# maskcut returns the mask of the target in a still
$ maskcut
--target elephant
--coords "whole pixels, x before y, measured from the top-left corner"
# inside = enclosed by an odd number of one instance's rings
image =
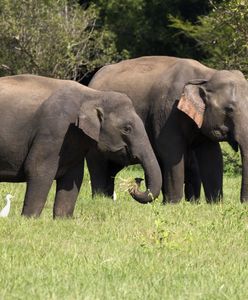
[[[161,169],[163,182],[162,189],[164,203],[178,203],[183,195],[184,173],[184,159],[189,149],[193,150],[197,159],[207,202],[216,202],[222,198],[223,171],[222,153],[219,142],[227,140],[236,152],[240,146],[242,159],[242,176],[241,201],[248,201],[248,156],[247,151],[248,145],[246,129],[248,125],[246,116],[247,108],[247,94],[248,84],[242,72],[233,70],[218,70],[208,67],[193,59],[189,59],[165,56],[149,56],[122,61],[118,63],[105,66],[96,73],[90,82],[89,86],[98,90],[111,90],[124,93],[129,96],[132,101],[136,111],[143,121]],[[90,151],[87,156],[87,163],[90,171],[93,195],[100,191],[111,195],[114,184],[114,177],[122,166],[111,161],[101,161],[101,178],[96,173],[96,155],[100,161],[100,155]]]
[[[99,149],[108,158],[122,160],[124,164],[139,162],[144,167],[147,189],[144,193],[138,189],[131,195],[139,201],[150,201],[146,198],[159,196],[162,183],[161,171],[151,146],[142,121],[136,113],[131,101],[126,95],[116,92],[97,91],[70,80],[62,80],[33,75],[17,75],[0,78],[0,107],[1,111],[0,142],[0,181],[11,182],[26,182],[27,186],[22,211],[22,215],[29,217],[38,217],[41,213],[54,178],[56,182],[56,192],[53,210],[53,217],[72,217],[77,197],[83,180],[85,156],[90,149]]]

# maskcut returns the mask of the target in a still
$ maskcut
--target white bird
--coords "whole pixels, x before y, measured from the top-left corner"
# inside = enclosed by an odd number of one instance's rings
[[[6,197],[6,206],[2,209],[0,213],[0,217],[7,217],[10,211],[11,198],[12,200],[13,196],[11,194],[7,194]]]

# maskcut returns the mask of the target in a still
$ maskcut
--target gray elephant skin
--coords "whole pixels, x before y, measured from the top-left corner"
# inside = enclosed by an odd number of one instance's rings
[[[106,158],[110,156],[118,161],[121,159],[126,165],[139,160],[144,168],[146,178],[147,192],[138,191],[132,196],[139,201],[150,201],[151,193],[155,198],[160,193],[162,182],[160,169],[146,133],[143,123],[136,113],[131,101],[126,95],[115,92],[96,91],[73,81],[54,79],[31,75],[18,75],[0,78],[0,103],[1,115],[0,138],[0,180],[8,182],[27,182],[27,186],[22,213],[26,216],[39,216],[43,208],[50,188],[54,179],[56,179],[56,192],[53,213],[54,217],[67,217],[72,216],[75,204],[83,178],[84,158],[89,149],[99,148]]]
[[[248,123],[247,113],[248,109],[248,84],[241,72],[237,71],[216,70],[205,66],[195,60],[161,56],[152,56],[128,60],[103,67],[94,76],[89,86],[99,90],[112,90],[124,93],[132,99],[135,109],[143,121],[161,168],[163,181],[162,188],[164,202],[177,202],[183,197],[184,171],[184,159],[188,149],[194,149],[199,165],[200,173],[207,201],[211,202],[220,199],[222,192],[222,185],[223,167],[222,156],[219,141],[228,141],[235,150],[241,149],[242,161],[242,176],[241,201],[246,201],[248,197],[248,137],[247,133]],[[111,194],[113,189],[113,179],[117,171],[121,170],[121,163],[117,165],[111,161],[101,161],[101,177],[98,176],[94,167],[96,162],[96,153],[90,151],[87,160],[91,176],[93,194],[99,191]]]

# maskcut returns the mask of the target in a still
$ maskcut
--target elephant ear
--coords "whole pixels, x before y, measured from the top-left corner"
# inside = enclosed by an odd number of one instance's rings
[[[205,109],[205,103],[200,92],[201,92],[201,89],[199,85],[204,83],[207,81],[205,80],[199,79],[201,80],[193,80],[187,83],[184,87],[183,92],[179,101],[177,108],[186,114],[197,124],[198,128],[201,128],[203,121],[203,117]]]
[[[79,113],[78,118],[76,121],[76,126],[81,129],[84,133],[97,142],[99,141],[99,137],[100,133],[101,125],[103,121],[103,117],[104,113],[103,114],[103,109],[94,102],[96,101],[86,101],[81,107]]]

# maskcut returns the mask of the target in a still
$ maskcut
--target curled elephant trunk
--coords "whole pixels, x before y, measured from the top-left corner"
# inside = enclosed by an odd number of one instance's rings
[[[140,191],[138,184],[136,187],[129,189],[129,193],[134,199],[140,203],[145,204],[151,202],[158,197],[162,186],[162,177],[160,168],[154,153],[151,147],[152,146],[149,146],[146,153],[142,155],[144,156],[140,159],[140,161],[145,173],[146,191],[144,192]],[[142,158],[145,157],[145,159]]]

